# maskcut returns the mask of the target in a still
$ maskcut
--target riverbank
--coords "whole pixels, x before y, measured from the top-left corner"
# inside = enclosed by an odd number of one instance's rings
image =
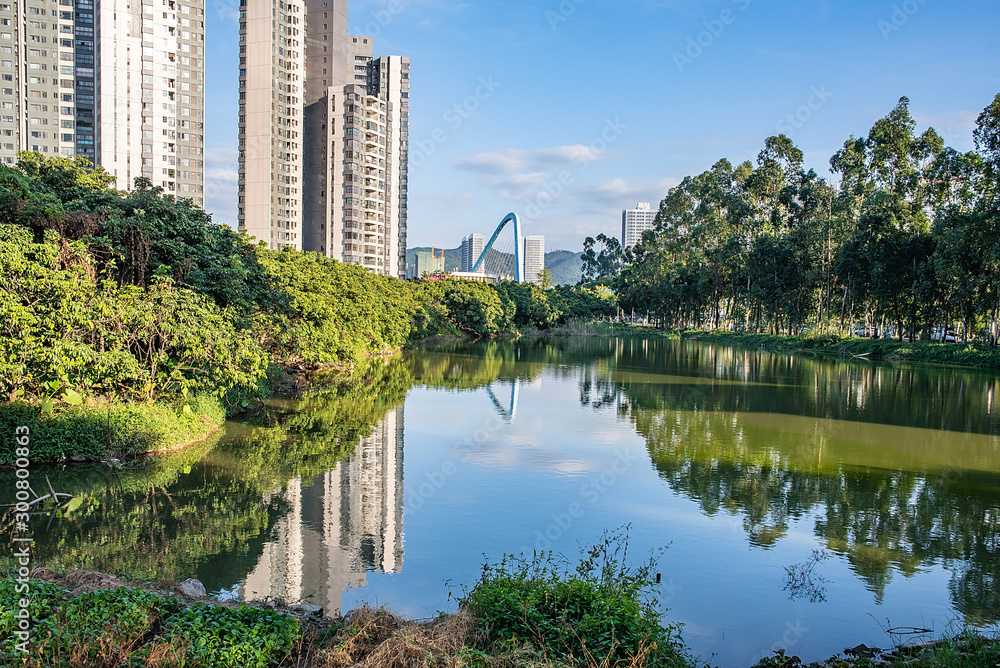
[[[719,344],[759,348],[779,352],[803,352],[878,360],[919,362],[966,366],[1000,370],[1000,348],[981,343],[970,343],[902,342],[892,339],[871,339],[833,334],[794,336],[718,331],[687,330],[681,333],[681,338]]]
[[[655,597],[654,559],[636,567],[625,564],[628,527],[606,534],[594,546],[581,550],[581,560],[575,568],[550,553],[521,556],[506,555],[497,563],[486,563],[475,586],[461,588],[458,611],[419,621],[404,619],[384,609],[363,608],[328,618],[318,606],[287,606],[281,601],[246,603],[209,600],[204,586],[195,580],[157,587],[131,585],[108,574],[76,570],[63,575],[47,568],[20,568],[21,584],[14,574],[0,580],[0,657],[5,666],[28,658],[28,665],[105,667],[134,666],[201,666],[294,667],[375,666],[381,668],[526,666],[564,668],[587,666],[669,668],[696,668],[701,666],[684,646],[678,626],[662,622]],[[19,615],[30,618],[31,635],[19,634]]]
[[[675,330],[665,330],[605,320],[598,320],[574,318],[562,323],[557,323],[546,329],[526,328],[521,331],[521,336],[530,338],[565,337],[622,337],[660,339],[676,339],[681,338],[681,333]]]
[[[47,413],[39,406],[22,402],[0,403],[0,434],[25,433],[18,428],[27,427],[29,455],[28,460],[33,464],[71,461],[76,462],[120,460],[146,455],[172,452],[206,440],[220,430],[226,418],[226,410],[217,398],[208,396],[193,396],[188,400],[170,403],[104,403],[63,408]],[[14,438],[5,438],[0,443],[0,468],[15,461]]]
[[[180,665],[318,668],[368,666],[383,668],[482,668],[524,666],[539,668],[605,668],[610,666],[692,668],[709,666],[692,657],[673,630],[661,638],[671,645],[665,654],[649,643],[639,643],[634,652],[604,656],[585,650],[578,655],[567,654],[558,637],[541,633],[518,635],[517,627],[541,608],[545,600],[532,600],[529,608],[514,606],[501,615],[502,604],[485,609],[482,603],[502,586],[511,602],[523,603],[523,580],[500,578],[471,591],[458,612],[424,620],[408,620],[386,609],[364,606],[346,614],[327,617],[320,606],[288,605],[281,601],[243,603],[211,601],[198,581],[156,587],[130,584],[108,574],[75,570],[63,576],[45,567],[31,570],[27,593],[18,590],[18,581],[12,577],[0,579],[0,657],[11,665],[25,658],[20,649],[28,649],[32,660],[56,667],[86,666],[100,668],[124,665],[163,668]],[[979,668],[1000,663],[1000,642],[995,638],[967,632],[936,639],[898,644],[887,650],[859,645],[827,660],[809,663],[780,651],[751,668],[872,668]],[[30,595],[31,635],[17,635],[19,598]],[[616,627],[625,645],[634,628]],[[595,630],[576,626],[584,641]],[[579,583],[566,583],[578,594],[582,593]],[[489,641],[490,634],[504,637],[502,642]],[[560,590],[550,581],[547,593]]]

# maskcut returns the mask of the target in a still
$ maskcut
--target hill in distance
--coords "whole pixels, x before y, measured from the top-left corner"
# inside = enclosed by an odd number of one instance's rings
[[[581,274],[582,253],[562,250],[545,253],[545,266],[550,272],[553,285],[574,284],[579,281]],[[445,271],[458,271],[461,266],[461,247],[453,249],[444,249],[444,263]],[[416,251],[431,251],[430,247],[407,248],[407,265],[416,264]],[[435,248],[439,254],[442,249]]]

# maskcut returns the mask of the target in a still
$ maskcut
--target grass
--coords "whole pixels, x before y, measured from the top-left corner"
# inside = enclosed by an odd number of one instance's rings
[[[573,568],[549,552],[521,555],[505,555],[497,565],[485,564],[480,579],[462,598],[461,606],[472,618],[472,648],[495,656],[526,647],[564,666],[585,666],[671,668],[691,665],[677,626],[662,624],[655,596],[655,554],[647,563],[634,567],[627,565],[628,527],[603,535],[598,543],[585,549],[577,566]]]
[[[0,664],[60,668],[120,668],[124,666],[141,666],[151,668],[181,668],[185,666],[208,666],[258,668],[276,665],[289,656],[300,635],[299,624],[292,616],[245,606],[235,608],[200,605],[185,607],[178,598],[136,588],[99,589],[71,597],[61,586],[31,580],[28,594],[18,591],[15,579],[0,579],[0,633],[5,638],[0,645]],[[20,597],[29,597],[32,626],[27,656],[17,648],[19,638],[13,636]]]
[[[866,358],[874,360],[908,361],[928,363],[936,363],[995,369],[1000,369],[1000,347],[993,347],[983,343],[970,343],[902,342],[891,339],[871,339],[833,334],[790,336],[722,331],[685,331],[682,338],[722,344],[758,347],[781,352],[807,351],[824,354]]]
[[[225,418],[225,410],[217,398],[206,396],[196,396],[183,403],[168,404],[156,403],[107,404],[59,409],[50,414],[43,414],[40,407],[22,402],[0,403],[0,433],[15,434],[15,427],[26,426],[30,429],[30,460],[32,464],[60,461],[70,457],[98,460],[110,458],[122,458],[172,449],[206,438],[220,427]],[[0,445],[0,464],[11,464],[14,460],[14,439],[4,439]]]

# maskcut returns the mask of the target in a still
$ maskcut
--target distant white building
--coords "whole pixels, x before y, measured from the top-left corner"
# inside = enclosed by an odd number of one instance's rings
[[[524,237],[523,247],[524,259],[524,282],[539,283],[539,278],[541,273],[545,267],[545,237],[542,235],[529,235]]]
[[[474,233],[462,239],[461,251],[462,255],[461,264],[461,272],[472,272],[474,265],[484,250],[485,244],[485,237],[480,234]],[[484,270],[480,267],[480,274]]]
[[[621,245],[623,249],[634,246],[641,240],[644,231],[653,230],[656,212],[651,210],[650,203],[638,203],[635,209],[626,209],[622,211],[622,228]]]

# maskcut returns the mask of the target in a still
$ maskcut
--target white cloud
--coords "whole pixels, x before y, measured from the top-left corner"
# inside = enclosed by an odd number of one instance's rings
[[[457,167],[477,174],[481,184],[507,199],[519,202],[534,199],[546,183],[558,182],[560,173],[578,171],[584,166],[594,162],[619,157],[620,154],[609,151],[602,151],[580,144],[530,150],[509,148],[470,156],[454,161]]]
[[[613,158],[620,155],[609,151],[600,151],[584,145],[578,144],[530,150],[509,148],[461,158],[455,161],[456,166],[480,173],[509,175],[514,172],[532,169],[536,170],[555,169]]]
[[[213,215],[213,220],[218,223],[225,223],[235,228],[237,224],[238,174],[238,153],[236,148],[230,147],[205,149],[205,210]]]
[[[456,166],[467,169],[474,172],[486,174],[506,174],[526,168],[529,151],[517,149],[505,149],[497,151],[478,154],[459,159],[455,161]]]
[[[601,182],[586,190],[587,199],[596,205],[612,209],[620,209],[626,206],[632,206],[638,202],[649,202],[655,209],[667,193],[670,188],[678,184],[679,180],[672,178],[654,179],[656,180],[630,182],[619,178]]]

